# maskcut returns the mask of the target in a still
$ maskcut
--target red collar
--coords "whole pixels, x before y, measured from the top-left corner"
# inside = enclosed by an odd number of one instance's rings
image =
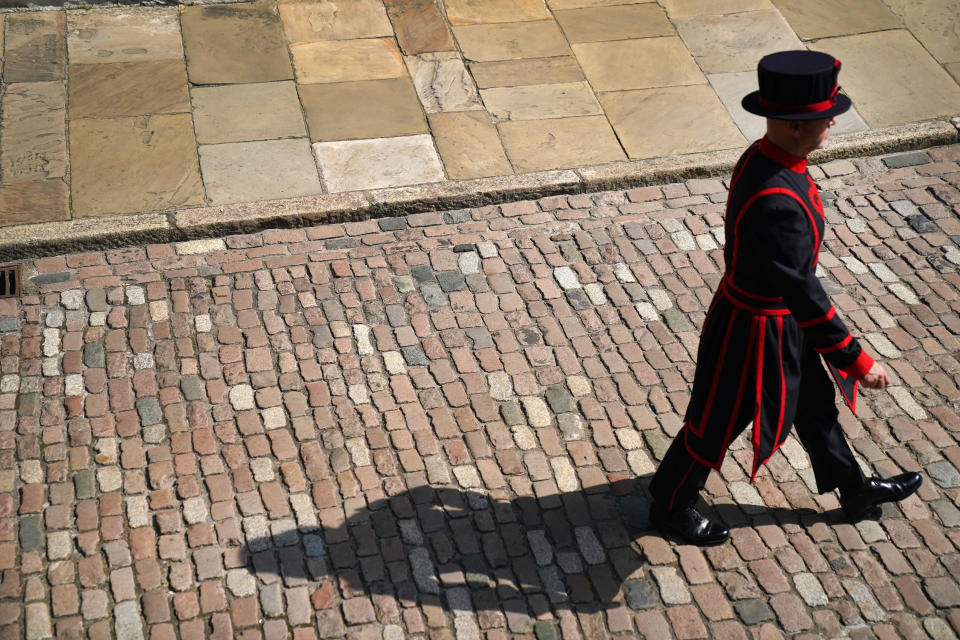
[[[805,172],[807,168],[807,159],[794,156],[773,144],[766,136],[759,141],[759,151],[766,157],[792,171],[801,174]]]

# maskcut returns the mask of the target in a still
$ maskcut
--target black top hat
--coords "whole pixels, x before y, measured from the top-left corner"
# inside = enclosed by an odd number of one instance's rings
[[[837,81],[841,63],[829,54],[813,51],[800,50],[779,52],[762,57],[758,65],[759,91],[755,91],[742,98],[742,107],[753,114],[769,118],[788,120],[808,120],[834,117],[848,110],[851,105],[850,99],[839,92]]]

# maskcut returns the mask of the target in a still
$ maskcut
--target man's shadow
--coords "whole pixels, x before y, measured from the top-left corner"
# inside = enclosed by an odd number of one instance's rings
[[[654,583],[640,569],[644,566],[643,543],[661,535],[648,525],[649,497],[646,490],[650,475],[626,483],[555,495],[498,500],[480,492],[422,486],[361,507],[362,499],[346,500],[343,522],[338,526],[304,525],[249,540],[240,553],[248,569],[262,581],[292,587],[333,581],[345,599],[361,595],[394,597],[403,603],[434,604],[453,614],[464,613],[529,616],[531,620],[551,609],[590,614],[625,604],[634,609],[661,606]],[[731,528],[767,524],[797,524],[802,526],[840,520],[842,513],[719,504],[710,509]]]

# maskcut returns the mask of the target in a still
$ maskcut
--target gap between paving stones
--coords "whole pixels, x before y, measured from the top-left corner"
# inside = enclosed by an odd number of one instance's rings
[[[737,149],[666,157],[570,169],[344,193],[310,197],[206,207],[9,227],[0,230],[0,261],[12,261],[84,250],[101,250],[151,242],[169,242],[259,231],[270,228],[291,228],[474,207],[545,197],[672,183],[692,178],[722,176],[730,171],[743,150]],[[810,156],[813,164],[839,159],[890,154],[960,142],[960,116],[834,136],[829,147]]]

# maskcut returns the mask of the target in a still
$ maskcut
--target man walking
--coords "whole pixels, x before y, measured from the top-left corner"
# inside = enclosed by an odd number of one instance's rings
[[[727,206],[725,225],[725,273],[704,321],[692,394],[683,425],[651,481],[653,526],[688,542],[703,545],[722,543],[730,534],[724,526],[703,516],[694,505],[711,469],[719,469],[731,441],[752,421],[753,466],[751,479],[788,436],[792,425],[809,455],[820,494],[839,488],[841,504],[851,520],[876,515],[880,503],[900,500],[914,493],[922,483],[919,474],[907,473],[888,480],[865,478],[839,426],[833,384],[820,361],[822,356],[853,411],[855,407],[857,384],[881,390],[890,382],[886,370],[863,350],[837,315],[814,273],[824,229],[824,213],[817,188],[807,169],[807,154],[824,145],[835,117],[849,109],[850,99],[838,91],[839,62],[825,52],[787,51],[763,57],[758,66],[759,90],[746,96],[741,103],[750,112],[767,118],[767,136],[747,148],[734,169]]]

